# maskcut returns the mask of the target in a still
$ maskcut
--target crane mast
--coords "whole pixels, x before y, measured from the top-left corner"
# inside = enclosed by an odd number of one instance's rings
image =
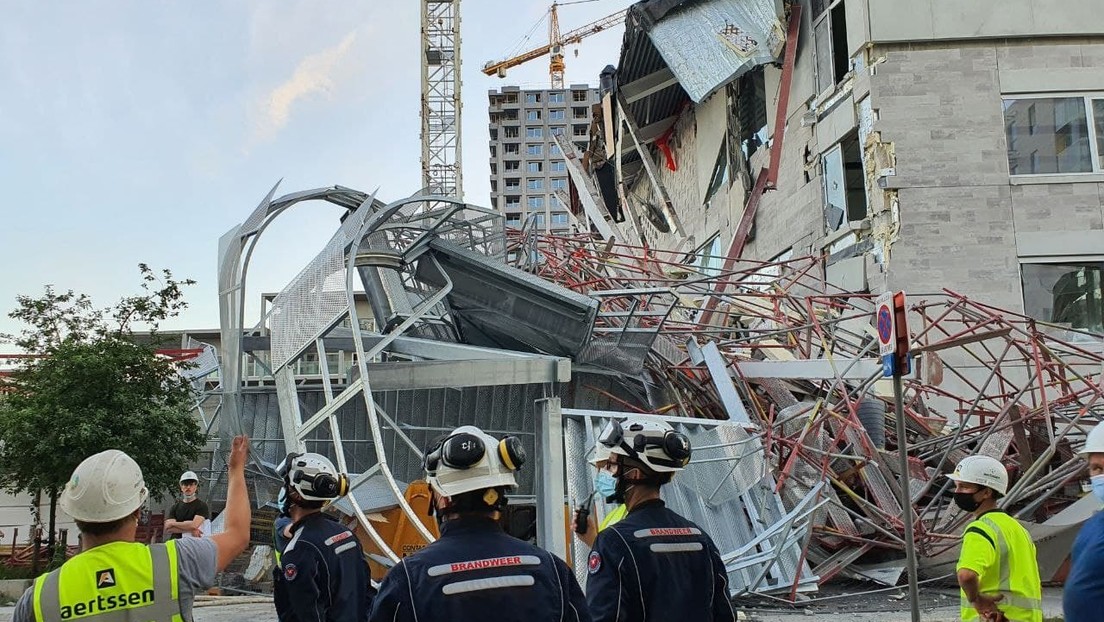
[[[461,114],[460,0],[422,0],[421,9],[422,56],[421,65],[421,107],[422,177],[423,185],[430,193],[462,198]]]

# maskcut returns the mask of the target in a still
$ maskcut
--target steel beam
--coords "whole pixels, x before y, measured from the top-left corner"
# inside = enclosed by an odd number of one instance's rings
[[[368,364],[368,369],[372,390],[377,391],[443,388],[462,386],[486,386],[532,384],[568,382],[571,375],[570,360],[547,357],[534,357],[529,359],[393,362]]]
[[[564,436],[560,398],[547,398],[535,401],[535,410],[537,459],[535,467],[538,476],[536,480],[537,518],[537,544],[562,559],[569,559],[565,529],[566,519],[565,502],[566,498]]]

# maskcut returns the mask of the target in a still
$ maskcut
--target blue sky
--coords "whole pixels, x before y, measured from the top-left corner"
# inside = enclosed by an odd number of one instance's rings
[[[8,0],[0,27],[0,240],[4,258],[0,290],[0,333],[20,328],[6,316],[17,294],[39,294],[44,284],[88,293],[102,306],[138,289],[137,264],[143,262],[200,282],[187,293],[191,309],[170,327],[216,327],[218,320],[215,275],[218,236],[243,219],[277,180],[283,178],[280,193],[338,184],[369,191],[377,187],[384,201],[408,195],[419,187],[419,1],[213,0],[203,2],[134,0],[58,1]],[[465,197],[469,202],[488,205],[486,91],[508,83],[537,88],[548,84],[546,60],[513,69],[505,81],[481,75],[483,62],[543,43],[548,28],[543,23],[520,48],[522,38],[548,10],[545,0],[462,0]],[[338,211],[320,205],[291,212],[266,233],[251,270],[250,296],[280,289],[334,232]],[[596,82],[602,66],[616,63],[623,28],[616,28],[567,49],[567,83]],[[599,0],[560,8],[562,30],[568,30],[628,6],[630,0]]]

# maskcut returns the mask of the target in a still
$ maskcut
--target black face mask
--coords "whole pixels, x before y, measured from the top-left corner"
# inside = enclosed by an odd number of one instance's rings
[[[953,493],[954,501],[958,507],[967,512],[974,512],[980,507],[981,503],[975,497],[978,491],[973,492],[957,492]]]

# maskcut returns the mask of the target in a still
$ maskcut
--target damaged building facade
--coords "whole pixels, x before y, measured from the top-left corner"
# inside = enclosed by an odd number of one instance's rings
[[[1060,327],[1100,331],[1104,312],[1100,281],[1104,268],[1104,46],[1104,14],[1089,0],[1055,3],[1026,0],[961,3],[937,0],[804,0],[792,5],[772,0],[711,0],[688,2],[652,0],[632,6],[615,77],[607,76],[595,140],[581,157],[605,208],[598,213],[625,241],[684,251],[706,269],[720,269],[728,257],[765,261],[793,256],[824,255],[826,282],[851,292],[939,292],[947,288]]]

